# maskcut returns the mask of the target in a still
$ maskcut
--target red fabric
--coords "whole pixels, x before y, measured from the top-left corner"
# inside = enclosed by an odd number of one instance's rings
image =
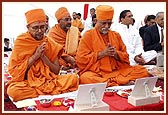
[[[7,73],[4,73],[4,81],[8,81],[11,80],[11,77],[8,76],[11,76]]]
[[[161,86],[161,87],[164,91],[164,79],[158,79],[155,86],[157,87]]]
[[[86,20],[87,19],[88,11],[89,4],[84,4],[84,11],[83,20]]]
[[[123,98],[119,96],[115,93],[113,94],[115,95],[109,96],[104,95],[103,100],[106,103],[110,105],[110,111],[160,111],[164,110],[164,102],[163,100],[158,103],[150,104],[142,106],[134,106],[128,103],[126,98]],[[43,111],[67,111],[68,109],[68,107],[67,107],[63,105],[62,105],[58,107],[54,106],[53,103],[55,101],[61,101],[62,103],[63,99],[64,98],[57,98],[53,100],[51,106],[47,108],[42,107],[40,104],[39,100],[36,101],[37,107],[38,110]]]
[[[103,100],[104,102],[110,105],[110,111],[157,111],[164,110],[164,101],[160,101],[159,103],[150,104],[142,106],[134,106],[128,103],[128,100],[125,98],[123,98],[119,96],[118,96],[115,92],[113,96],[108,96],[104,95]]]

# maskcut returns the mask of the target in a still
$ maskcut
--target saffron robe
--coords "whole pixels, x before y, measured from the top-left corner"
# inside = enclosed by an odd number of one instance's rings
[[[45,55],[49,58],[51,62],[55,61],[56,57],[60,58],[61,54],[62,54],[63,50],[62,46],[56,43],[50,38],[44,36],[42,40],[38,41],[31,37],[31,35],[27,32],[28,33],[24,33],[17,37],[11,56],[8,68],[9,72],[12,77],[12,79],[8,84],[7,92],[10,97],[12,97],[13,101],[17,101],[28,98],[32,98],[36,97],[40,95],[47,95],[51,94],[51,95],[64,93],[66,92],[73,91],[77,90],[78,86],[78,77],[76,74],[58,75],[57,75],[50,71],[50,69],[40,58],[34,62],[32,66],[27,70],[29,58],[33,55],[38,45],[43,44],[41,43],[46,42],[46,44]]]
[[[48,33],[48,36],[52,38],[53,40],[61,45],[62,45],[65,50],[65,52],[61,55],[65,57],[71,56],[75,57],[77,48],[78,46],[79,39],[80,33],[78,32],[80,31],[76,32],[76,29],[79,29],[76,27],[71,26],[70,31],[69,29],[67,33],[63,30],[61,29],[60,24],[57,24],[51,28]],[[60,61],[61,65],[67,66],[68,64],[62,59],[58,60]],[[70,32],[75,32],[77,33],[75,33],[71,34]],[[74,30],[74,31],[72,30],[73,28]]]
[[[108,34],[106,39],[101,36],[97,28],[96,26],[95,28],[85,32],[83,36],[80,41],[76,55],[77,59],[76,61],[78,66],[80,70],[79,72],[80,78],[80,84],[96,83],[101,82],[107,82],[107,87],[112,86],[118,85],[122,85],[126,84],[130,81],[135,81],[137,78],[148,77],[148,71],[144,67],[139,65],[137,66],[130,66],[129,57],[128,53],[126,51],[126,47],[123,42],[120,35],[116,32],[110,30],[109,29]],[[119,61],[112,57],[107,56],[102,58],[98,60],[97,58],[98,56],[98,52],[102,51],[106,48],[107,43],[109,43],[113,46],[115,46],[120,59]]]
[[[82,21],[76,18],[76,19],[72,21],[72,26],[77,27],[79,29],[84,29],[84,25],[83,25]]]

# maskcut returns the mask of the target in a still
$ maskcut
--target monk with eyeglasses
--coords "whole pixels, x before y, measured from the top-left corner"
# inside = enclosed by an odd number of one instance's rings
[[[76,63],[76,59],[75,58],[78,45],[80,38],[80,32],[78,28],[71,25],[72,23],[72,19],[70,14],[66,7],[61,7],[55,12],[55,16],[58,22],[58,24],[56,24],[49,30],[48,35],[50,37],[56,42],[63,46],[63,47],[65,51],[61,57],[61,59],[59,60],[62,66],[66,69],[76,68],[77,67]]]
[[[29,98],[33,98],[38,96],[41,95],[54,95],[77,90],[78,86],[78,78],[76,74],[58,75],[60,70],[60,64],[58,60],[59,60],[63,52],[64,51],[62,46],[46,36],[45,37],[46,25],[46,17],[45,12],[41,9],[34,9],[25,13],[25,14],[27,21],[27,27],[28,31],[27,32],[20,35],[16,38],[13,50],[11,56],[8,68],[9,72],[12,77],[12,80],[8,82],[7,93],[12,98],[14,102],[25,99]]]
[[[138,78],[148,77],[149,75],[147,69],[142,66],[130,66],[129,57],[128,53],[126,51],[126,47],[123,42],[119,33],[115,32],[109,29],[112,23],[112,22],[114,11],[113,7],[106,5],[100,5],[96,7],[96,14],[97,22],[94,28],[90,30],[85,32],[82,37],[77,51],[77,59],[76,61],[78,66],[80,70],[79,72],[80,78],[80,84],[99,83],[103,82],[107,82],[107,87],[113,86],[122,85],[134,84],[135,80]]]

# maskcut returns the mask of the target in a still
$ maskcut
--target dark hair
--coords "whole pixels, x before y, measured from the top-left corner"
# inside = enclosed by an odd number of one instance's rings
[[[95,13],[92,17],[92,22],[95,17],[96,19],[96,14]]]
[[[46,20],[49,20],[49,18],[46,14]]]
[[[9,41],[9,38],[4,38],[4,42],[5,42]]]
[[[95,8],[91,8],[90,11],[93,10],[95,11]]]
[[[133,23],[135,23],[135,19],[133,17],[132,20],[133,18]]]
[[[77,15],[81,17],[81,13],[77,13]]]
[[[145,25],[147,23],[147,19],[148,15],[146,15],[144,19]]]
[[[74,14],[78,14],[75,12],[71,13]]]
[[[129,10],[125,10],[121,12],[119,18],[120,22],[121,20],[121,18],[125,18],[127,12],[132,12]]]
[[[155,19],[157,17],[154,15],[148,15],[147,20],[148,21],[152,20],[150,19]]]

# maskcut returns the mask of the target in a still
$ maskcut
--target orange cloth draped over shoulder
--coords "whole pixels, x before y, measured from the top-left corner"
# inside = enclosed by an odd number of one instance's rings
[[[46,48],[45,55],[49,58],[51,62],[55,61],[56,57],[60,58],[61,55],[63,51],[62,46],[56,43],[50,38],[44,36],[42,40],[38,41],[31,37],[31,35],[27,32],[28,33],[24,33],[17,37],[10,60],[8,68],[9,72],[12,77],[12,80],[8,83],[8,87],[7,92],[10,97],[12,97],[13,101],[16,101],[28,98],[32,98],[36,97],[40,95],[49,95],[60,94],[66,92],[73,91],[77,90],[78,86],[78,78],[76,74],[59,75],[55,75],[54,73],[50,71],[49,67],[45,64],[43,62],[40,58],[27,70],[29,58],[33,55],[38,45],[43,44],[41,43],[46,42]]]
[[[94,83],[103,82],[107,82],[107,86],[114,86],[118,85],[127,84],[130,80],[134,80],[138,78],[147,77],[149,75],[146,69],[142,66],[135,66],[133,67],[129,65],[129,60],[128,55],[126,51],[126,48],[119,34],[115,32],[110,30],[109,29],[108,34],[106,37],[102,37],[99,32],[96,26],[95,28],[84,33],[84,34],[80,42],[77,53],[77,61],[76,59],[77,64],[80,69],[79,76],[80,74],[80,83],[83,84]],[[106,47],[107,43],[109,43],[113,46],[115,46],[120,59],[120,61],[118,61],[112,57],[104,57],[98,60],[98,52],[103,51]]]
[[[65,51],[66,52],[62,54],[62,57],[68,57],[70,56],[75,57],[80,35],[80,33],[77,27],[70,26],[72,27],[68,30],[67,34],[62,28],[61,30],[60,24],[57,24],[51,28],[48,33],[48,36],[54,39],[54,41],[62,45]],[[65,7],[61,7],[55,12],[55,16],[58,22],[60,22],[58,21],[64,17],[68,17],[66,16],[70,17],[70,14],[67,8]],[[66,62],[61,58],[59,61],[61,65],[66,66],[72,65]]]
[[[72,26],[76,27],[80,29],[80,28],[83,29],[84,29],[84,26],[81,20],[77,19],[76,19],[72,21]]]
[[[71,56],[75,57],[78,45],[79,39],[80,34],[77,27],[70,26],[72,27],[68,30],[67,34],[62,28],[61,30],[60,24],[57,24],[51,28],[48,33],[48,36],[52,38],[54,41],[63,46],[63,47],[65,51],[65,52],[61,55],[65,57],[67,56]],[[66,66],[67,65],[65,61],[62,59],[59,60],[61,64]]]

